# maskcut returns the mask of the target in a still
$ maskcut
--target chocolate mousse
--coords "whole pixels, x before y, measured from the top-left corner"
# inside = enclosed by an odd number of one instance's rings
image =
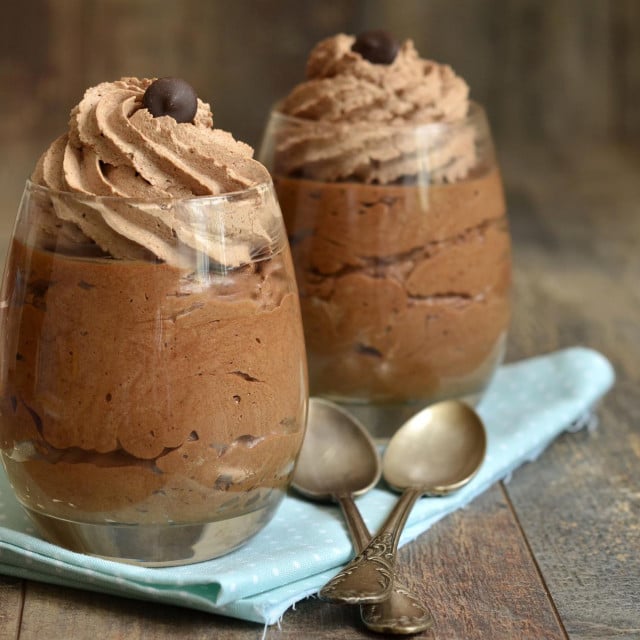
[[[69,132],[56,140],[42,156],[28,185],[5,275],[3,291],[0,443],[7,472],[20,500],[41,525],[46,518],[97,524],[107,522],[129,525],[200,524],[274,510],[288,485],[303,437],[307,388],[304,346],[295,278],[278,208],[267,171],[252,156],[252,149],[213,127],[210,107],[199,100],[190,112],[189,92],[178,86],[178,107],[162,105],[173,85],[156,87],[152,81],[127,78],[89,89],[71,115]],[[223,550],[233,547],[257,529],[234,532]]]
[[[394,45],[390,34],[375,32],[354,37],[342,34],[321,41],[311,52],[307,65],[307,80],[298,86],[276,107],[267,130],[262,158],[271,168],[291,243],[301,299],[309,365],[311,393],[350,403],[380,405],[411,403],[426,404],[439,398],[480,394],[502,357],[509,318],[510,244],[501,179],[491,147],[489,131],[481,108],[469,102],[467,85],[450,67],[420,58],[411,41]]]

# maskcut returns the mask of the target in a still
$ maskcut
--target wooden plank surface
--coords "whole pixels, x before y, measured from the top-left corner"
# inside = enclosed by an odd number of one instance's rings
[[[424,534],[419,544],[412,544],[403,550],[404,571],[433,610],[435,621],[434,631],[437,638],[483,639],[544,638],[548,640],[562,639],[566,637],[531,556],[526,542],[501,486],[496,485],[473,503],[473,507],[451,514],[445,522]]]
[[[541,460],[523,469],[507,490],[570,638],[575,639],[618,638],[640,638],[640,403],[637,396],[640,383],[640,183],[640,150],[602,147],[567,153],[551,153],[538,149],[506,155],[502,160],[513,203],[513,223],[517,257],[515,317],[510,346],[512,355],[519,357],[543,350],[576,344],[590,345],[606,354],[616,367],[617,384],[600,409],[600,426],[596,432],[564,436]]]
[[[23,581],[19,579],[0,575],[0,640],[14,640],[19,637],[19,631],[21,622],[23,598]]]

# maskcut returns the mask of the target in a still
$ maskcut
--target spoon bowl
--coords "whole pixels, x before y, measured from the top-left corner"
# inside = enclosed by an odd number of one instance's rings
[[[335,404],[318,398],[310,398],[306,432],[302,448],[300,452],[292,484],[293,488],[306,497],[317,500],[329,500],[339,494],[361,495],[376,485],[381,478],[381,468],[380,457],[373,441],[364,427],[352,416]]]
[[[399,491],[412,487],[421,487],[426,495],[444,495],[460,488],[470,481],[478,470],[486,453],[486,434],[483,424],[476,412],[467,405],[458,401],[444,401],[425,409],[414,416],[403,425],[390,440],[383,457],[383,476],[389,486]]]

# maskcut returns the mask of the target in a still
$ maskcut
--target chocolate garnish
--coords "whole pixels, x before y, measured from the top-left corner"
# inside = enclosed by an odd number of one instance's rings
[[[143,106],[149,110],[153,117],[163,116],[167,115],[173,117],[177,122],[182,123],[192,122],[197,112],[197,95],[193,88],[185,81],[179,78],[165,77],[154,81],[145,91],[142,101]]]
[[[369,30],[359,34],[351,48],[351,50],[357,53],[370,62],[376,64],[391,64],[395,59],[399,50],[399,44],[387,30]]]

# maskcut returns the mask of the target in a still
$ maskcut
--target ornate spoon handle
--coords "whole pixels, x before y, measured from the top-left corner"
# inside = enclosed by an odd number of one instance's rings
[[[418,488],[410,488],[405,491],[390,513],[378,534],[373,537],[365,548],[337,575],[322,588],[319,595],[324,600],[349,604],[377,603],[388,599],[391,595],[397,548],[401,532],[413,505],[422,494],[422,490]]]
[[[391,594],[388,600],[377,604],[361,605],[361,617],[364,623],[370,630],[382,633],[401,634],[413,634],[427,629],[432,626],[433,620],[429,609],[423,605],[407,587],[394,578]],[[351,494],[335,496],[342,509],[357,553],[362,552],[372,538]]]

